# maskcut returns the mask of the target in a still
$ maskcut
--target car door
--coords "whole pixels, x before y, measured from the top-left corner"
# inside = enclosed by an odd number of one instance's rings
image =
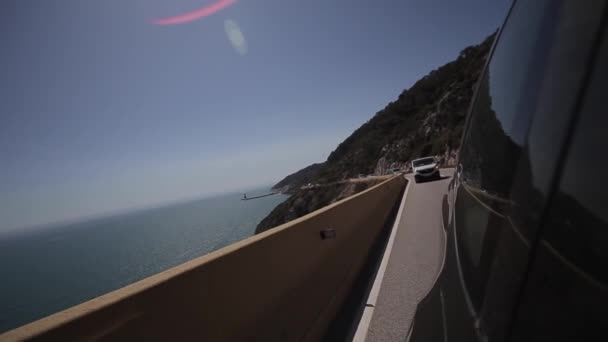
[[[593,56],[605,2],[599,1],[518,1],[514,6],[486,71],[482,77],[460,156],[461,170],[454,203],[454,244],[459,278],[477,338],[501,341],[508,337],[513,314],[537,239],[539,225],[546,209],[560,158],[564,150],[571,121],[577,114],[577,101],[585,83],[585,76],[589,69],[588,62]]]
[[[442,334],[418,332],[416,326],[432,329],[433,324],[420,324],[417,312],[412,341],[434,340],[463,341],[475,340],[503,341],[508,338],[531,258],[534,252],[543,215],[547,208],[562,153],[565,149],[571,121],[577,112],[577,105],[594,52],[595,43],[600,33],[601,22],[606,3],[602,1],[538,0],[515,2],[501,31],[490,61],[480,79],[465,131],[456,174],[449,191],[449,216],[445,225],[447,237],[445,261],[436,290],[432,291],[440,300],[424,300],[440,304],[435,313],[436,328]]]
[[[580,114],[573,122],[572,131],[556,181],[557,186],[551,196],[529,266],[525,283],[518,305],[511,341],[596,341],[608,339],[608,184],[606,180],[608,170],[606,129],[608,125],[605,100],[608,89],[608,32],[604,31],[601,45],[595,59],[596,67],[588,74],[590,81],[582,95]]]

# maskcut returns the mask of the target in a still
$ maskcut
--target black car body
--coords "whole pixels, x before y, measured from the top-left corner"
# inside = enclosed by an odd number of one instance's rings
[[[443,266],[434,286],[419,305],[409,337],[411,341],[608,341],[608,182],[608,117],[606,101],[608,93],[608,63],[607,0],[519,0],[514,3],[498,35],[473,99],[463,137],[458,166],[443,203],[443,228],[446,236]]]

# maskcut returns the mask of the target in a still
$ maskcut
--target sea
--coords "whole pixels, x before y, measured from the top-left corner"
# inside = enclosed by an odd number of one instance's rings
[[[253,235],[257,224],[277,205],[286,199],[286,195],[279,194],[246,201],[241,201],[242,193],[231,193],[192,201],[85,221],[8,235],[0,236],[0,332],[9,330],[125,286]],[[248,197],[269,193],[269,186],[247,191]]]

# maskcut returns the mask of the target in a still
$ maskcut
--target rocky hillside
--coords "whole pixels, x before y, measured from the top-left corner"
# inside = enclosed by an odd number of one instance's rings
[[[291,193],[293,190],[297,190],[301,187],[307,184],[315,181],[318,173],[323,167],[324,163],[316,163],[302,169],[286,177],[277,184],[273,186],[273,189],[281,191],[283,193]]]
[[[412,159],[428,155],[439,155],[444,164],[453,164],[458,153],[466,115],[473,92],[495,36],[494,34],[484,40],[481,44],[464,48],[456,59],[432,71],[400,94],[397,99],[378,112],[345,140],[332,152],[324,163],[312,165],[285,178],[274,187],[292,193],[292,197],[280,205],[259,224],[257,233],[303,215],[319,208],[319,204],[332,202],[340,191],[331,189],[327,187],[299,190],[306,183],[327,184],[355,177],[360,174],[384,174],[393,168],[405,168]],[[343,184],[335,187],[347,186]]]

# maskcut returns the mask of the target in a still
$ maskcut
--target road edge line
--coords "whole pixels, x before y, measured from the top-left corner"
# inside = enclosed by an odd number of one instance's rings
[[[408,193],[412,182],[406,178],[408,182],[400,203],[399,209],[395,219],[387,245],[383,255],[382,260],[377,272],[371,289],[368,296],[363,313],[352,340],[354,342],[364,342],[366,339],[369,327],[380,290],[393,247],[401,218],[403,214]]]

